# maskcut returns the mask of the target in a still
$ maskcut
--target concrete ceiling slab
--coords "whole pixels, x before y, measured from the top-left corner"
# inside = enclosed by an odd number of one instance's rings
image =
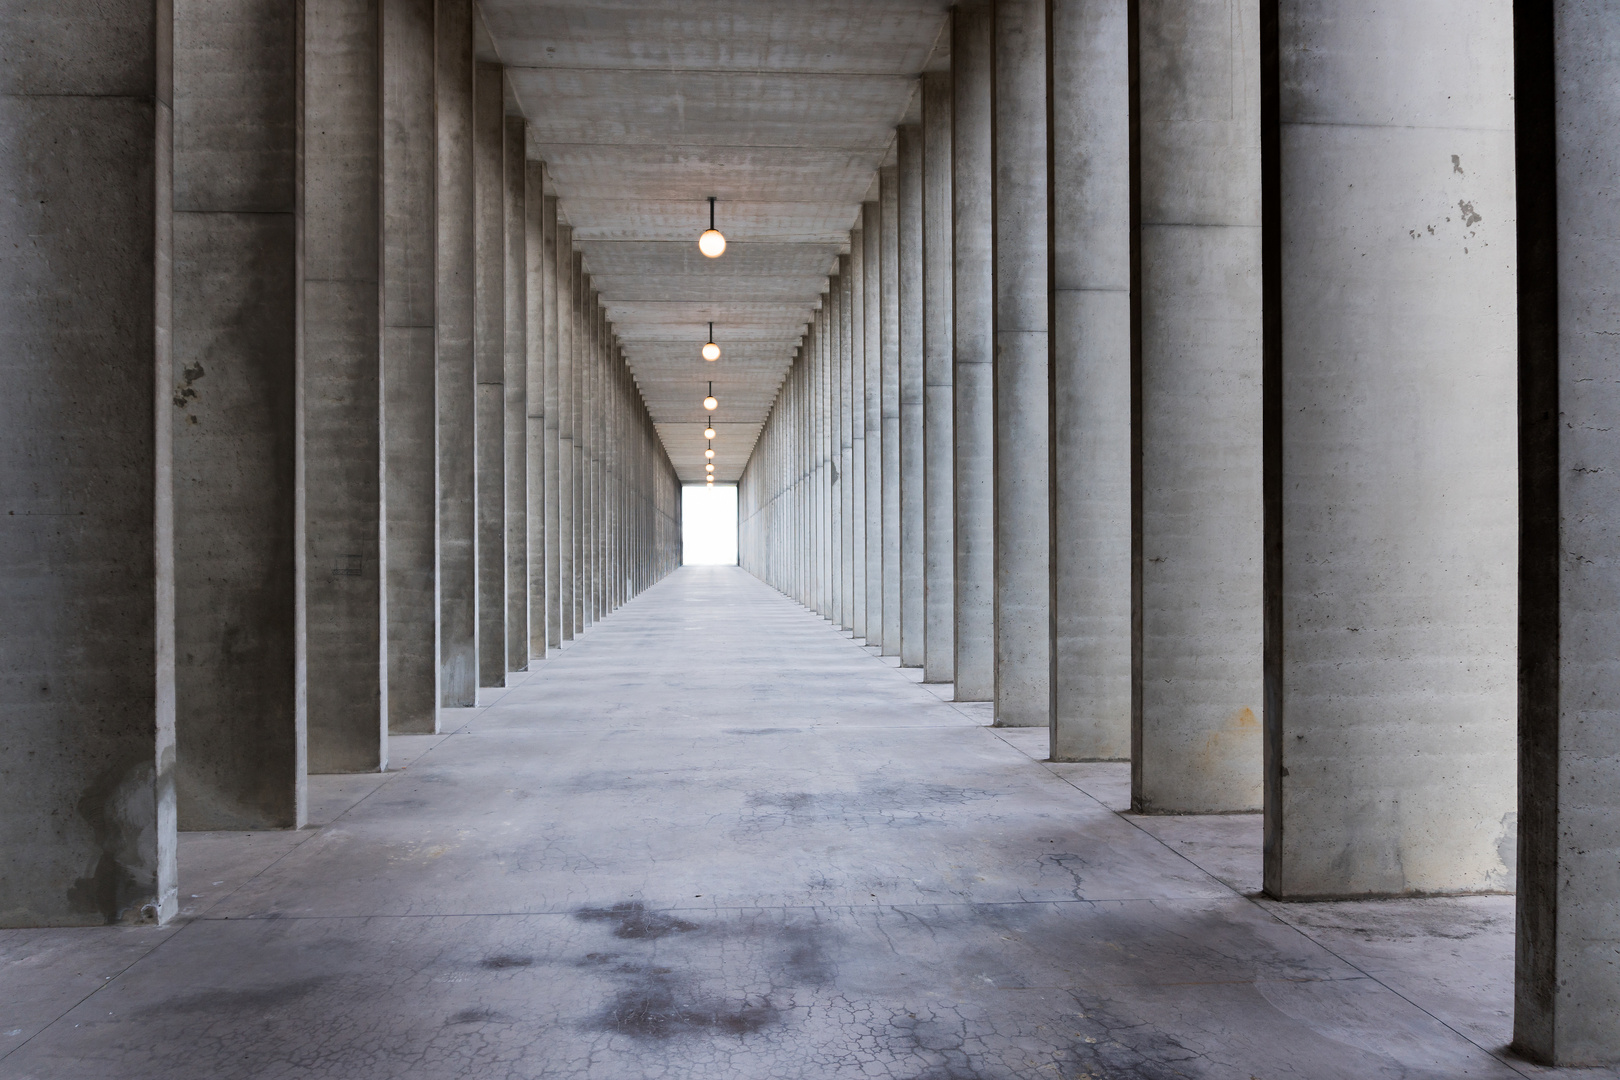
[[[918,75],[943,63],[948,5],[940,0],[824,0],[813,5],[783,0],[479,0],[492,48],[507,67],[512,97],[530,125],[530,156],[546,162],[550,193],[554,193],[665,446],[684,481],[702,481],[702,398],[710,379],[720,400],[715,447],[720,480],[737,480],[842,253],[878,170],[893,155],[894,127],[916,112]],[[708,224],[709,196],[717,197],[716,224],[730,241],[724,257],[709,261],[696,250],[696,237]],[[706,364],[698,353],[712,320],[722,360]]]

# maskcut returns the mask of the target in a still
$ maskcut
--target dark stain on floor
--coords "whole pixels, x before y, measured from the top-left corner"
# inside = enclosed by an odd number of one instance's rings
[[[582,908],[575,911],[573,916],[582,921],[602,921],[614,923],[614,936],[625,939],[658,939],[674,933],[690,932],[698,929],[697,924],[661,913],[648,911],[640,901],[618,903],[609,908]]]

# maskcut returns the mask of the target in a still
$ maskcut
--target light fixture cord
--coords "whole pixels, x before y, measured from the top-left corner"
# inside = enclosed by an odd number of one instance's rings
[[[715,214],[715,209],[716,197],[709,197],[711,216],[710,229],[714,230]]]

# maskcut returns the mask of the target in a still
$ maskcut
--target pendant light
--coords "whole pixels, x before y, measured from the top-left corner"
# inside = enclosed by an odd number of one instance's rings
[[[709,322],[709,338],[706,344],[702,348],[702,356],[707,361],[715,361],[719,359],[721,355],[720,347],[713,341],[713,323]]]
[[[703,433],[703,438],[710,440],[714,439],[716,436],[716,432],[712,425],[712,417],[711,417]]]
[[[711,463],[705,465],[706,472],[707,472],[712,474],[715,470],[715,466]]]
[[[709,200],[711,213],[710,228],[700,235],[698,245],[702,254],[710,258],[716,258],[723,254],[726,248],[726,239],[714,226],[716,198],[711,196]]]
[[[707,412],[711,413],[717,410],[718,406],[718,400],[713,396],[712,381],[707,384],[709,388],[708,395],[703,402],[703,406]]]

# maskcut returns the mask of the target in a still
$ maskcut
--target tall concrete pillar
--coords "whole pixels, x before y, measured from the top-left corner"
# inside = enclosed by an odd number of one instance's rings
[[[885,166],[880,169],[880,318],[881,352],[883,610],[883,634],[881,656],[901,656],[902,619],[901,482],[900,286],[898,166]]]
[[[925,611],[925,527],[923,378],[924,324],[923,261],[923,135],[921,124],[902,125],[897,132],[897,191],[899,463],[900,665],[919,668],[924,662],[926,632]]]
[[[383,0],[381,25],[383,98],[381,214],[382,218],[381,350],[384,464],[383,477],[386,619],[387,724],[390,732],[435,733],[439,703],[439,604],[437,592],[437,425],[435,269],[435,35],[434,0]]]
[[[479,590],[477,549],[475,317],[476,216],[475,212],[473,7],[470,0],[437,0],[436,102],[437,142],[436,188],[437,368],[439,484],[440,704],[451,708],[476,706],[479,677]]]
[[[574,327],[571,370],[572,456],[571,471],[571,551],[572,581],[570,591],[574,635],[581,635],[589,626],[586,616],[586,575],[588,571],[584,542],[588,532],[588,493],[584,466],[587,438],[584,387],[589,354],[589,327],[585,314],[589,290],[581,253],[573,252],[569,256],[573,275],[572,316]]]
[[[300,55],[296,14],[243,0],[179,4],[174,25],[174,214],[173,403],[175,491],[176,771],[180,826],[189,829],[299,827],[303,820],[306,761],[305,695],[300,673],[305,642],[296,602],[300,533],[298,486],[298,297],[304,273],[298,243]],[[315,313],[321,331],[329,312]]]
[[[995,6],[992,170],[994,217],[995,544],[996,724],[1003,726],[1047,726],[1050,722],[1050,597],[1048,475],[1048,248],[1046,12],[1045,0],[998,0]]]
[[[838,402],[839,429],[840,525],[839,566],[840,584],[840,626],[854,631],[854,598],[855,576],[854,482],[853,391],[854,387],[853,366],[854,360],[850,255],[839,255],[837,306]]]
[[[951,190],[953,212],[952,323],[954,352],[953,399],[954,634],[954,690],[957,701],[991,701],[995,690],[994,494],[995,426],[993,371],[994,327],[991,74],[993,65],[994,4],[988,0],[969,0],[953,9],[951,31],[953,168]]]
[[[526,484],[525,503],[527,559],[526,581],[528,617],[527,649],[530,658],[545,659],[551,646],[552,566],[549,523],[552,483],[549,468],[554,454],[548,452],[551,416],[549,375],[554,358],[554,329],[547,317],[553,298],[549,253],[554,222],[546,204],[543,163],[523,160],[524,205],[525,317],[525,420],[524,425]]]
[[[561,521],[559,499],[560,472],[559,467],[560,450],[559,345],[562,333],[560,319],[565,310],[559,306],[557,199],[549,193],[543,196],[542,223],[543,231],[541,313],[544,326],[543,346],[544,384],[544,530],[545,632],[548,651],[560,648],[562,641],[561,581],[559,569]],[[547,193],[551,188],[542,163],[540,170]]]
[[[520,116],[504,116],[505,303],[505,362],[504,366],[506,449],[505,459],[506,553],[506,668],[511,671],[527,670],[530,653],[530,560],[529,537],[530,495],[528,409],[530,345],[527,336],[529,320],[528,288],[529,283],[526,143],[526,121]]]
[[[303,309],[305,548],[304,564],[308,754],[310,772],[376,771],[386,768],[388,714],[383,585],[387,575],[381,516],[383,405],[381,398],[379,195],[381,184],[381,118],[380,25],[378,0],[307,0],[304,8],[303,241],[304,254]]]
[[[1194,7],[1153,0],[1140,6],[1136,113],[1141,131],[1132,184],[1138,212],[1135,346],[1138,420],[1135,435],[1138,513],[1134,543],[1138,598],[1133,731],[1133,804],[1139,812],[1187,813],[1255,810],[1261,805],[1262,625],[1259,96],[1257,0]]]
[[[475,183],[474,352],[477,383],[474,418],[476,455],[479,682],[480,687],[506,686],[507,654],[506,451],[506,336],[507,325],[504,70],[500,64],[480,62],[476,66],[474,140]]]
[[[1131,744],[1132,576],[1130,206],[1130,164],[1128,0],[1051,0],[1052,194],[1051,405],[1051,759],[1061,761],[1129,759]]]
[[[881,241],[880,202],[866,201],[861,212],[862,276],[861,332],[863,336],[865,453],[864,514],[867,643],[881,647],[884,629],[883,522],[883,442],[881,298]]]
[[[951,73],[930,72],[923,75],[923,319],[922,364],[924,607],[924,682],[952,682],[954,660],[954,619],[953,394],[951,140]]]
[[[1502,0],[1472,5],[1471,48],[1461,56],[1436,37],[1456,18],[1452,4],[1426,0],[1347,21],[1335,7],[1290,0],[1279,6],[1277,112],[1268,118],[1266,297],[1275,306],[1266,323],[1266,889],[1281,897],[1370,895],[1512,889],[1514,872],[1517,493],[1512,3]]]
[[[0,757],[0,841],[8,853],[28,853],[0,877],[0,927],[165,921],[177,912],[174,722],[174,568],[172,560],[172,377],[170,347],[173,105],[166,3],[120,4],[116,33],[102,4],[52,4],[48,16],[0,22],[0,101],[5,108],[5,153],[0,155],[0,236],[29,238],[0,253],[0,360],[6,390],[0,397],[0,495],[9,511],[0,534],[0,590],[8,599],[0,644],[12,673],[4,694],[9,752]]]
[[[576,330],[574,256],[571,226],[559,220],[556,231],[555,254],[557,324],[558,506],[558,606],[561,642],[567,642],[576,637],[574,547],[574,454],[573,441],[574,419],[574,340]],[[550,207],[555,211],[557,201],[553,199]]]
[[[865,278],[864,235],[858,218],[857,226],[851,233],[849,265],[849,344],[851,363],[850,417],[852,449],[849,473],[852,487],[851,504],[851,542],[849,555],[852,565],[852,632],[855,639],[864,640],[868,635],[868,569],[866,489],[867,479],[866,441]]]

